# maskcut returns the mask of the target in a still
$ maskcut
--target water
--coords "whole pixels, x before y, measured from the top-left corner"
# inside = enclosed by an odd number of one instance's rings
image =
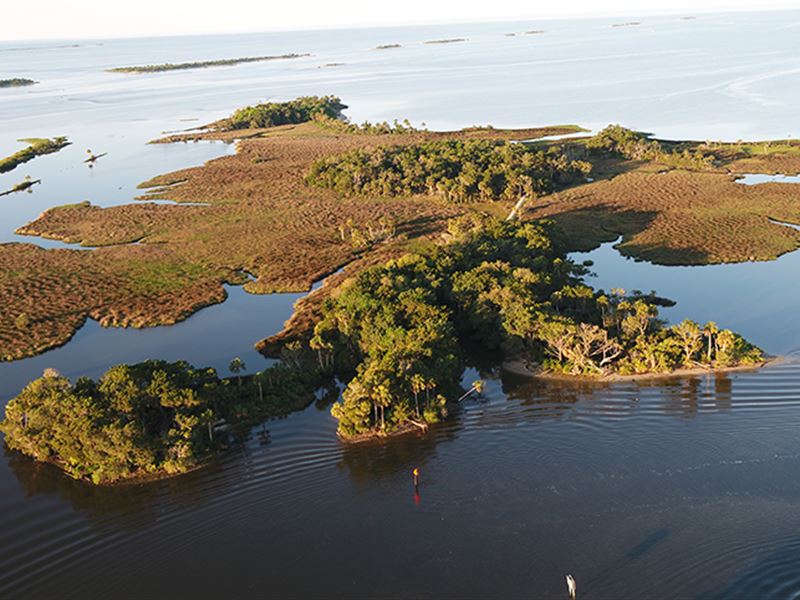
[[[574,573],[581,598],[786,598],[800,593],[796,564],[800,558],[797,430],[800,425],[800,359],[791,358],[761,371],[602,385],[539,383],[481,369],[488,382],[485,401],[468,400],[457,415],[423,437],[411,436],[376,445],[345,447],[337,442],[325,402],[262,427],[207,467],[177,479],[115,489],[95,489],[9,452],[0,462],[0,598],[285,597],[563,597],[565,573]],[[596,130],[613,121],[666,138],[741,139],[796,137],[796,108],[800,95],[795,44],[800,12],[647,19],[639,27],[611,28],[612,20],[539,22],[140,40],[0,45],[0,73],[42,81],[35,87],[0,91],[1,154],[14,152],[19,137],[68,135],[75,145],[0,176],[1,190],[29,175],[44,180],[33,192],[0,198],[0,241],[21,241],[12,231],[52,205],[85,200],[104,206],[132,201],[137,183],[159,173],[201,163],[232,150],[223,144],[144,145],[161,132],[191,127],[219,118],[243,103],[308,94],[338,93],[356,120],[404,118],[436,128],[492,123],[498,127],[574,123]],[[0,400],[5,401],[45,366],[55,366],[69,376],[96,375],[112,364],[157,357],[223,368],[237,354],[254,370],[264,366],[251,343],[278,329],[298,295],[251,296],[229,286],[229,299],[173,327],[139,330],[102,329],[90,320],[67,346],[32,359],[0,365]],[[578,258],[595,260],[596,287],[655,290],[679,302],[663,314],[673,322],[689,317],[740,331],[773,354],[789,354],[800,346],[800,327],[795,323],[797,253],[773,262],[702,267],[657,267],[624,259],[609,244]],[[311,51],[313,58],[141,76],[104,73],[111,66]],[[90,169],[81,162],[86,149],[110,153]],[[469,37],[462,45],[421,45],[424,39]],[[423,472],[419,497],[415,498],[410,472],[416,465]],[[544,35],[505,37],[504,32],[547,29]],[[383,43],[402,43],[404,48],[380,51],[369,49]]]
[[[756,185],[773,182],[778,183],[800,183],[800,175],[785,175],[747,174],[736,179],[737,182],[746,185]]]

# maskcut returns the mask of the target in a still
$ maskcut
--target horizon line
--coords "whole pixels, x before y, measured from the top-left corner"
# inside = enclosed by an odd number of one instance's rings
[[[409,21],[402,23],[387,24],[383,22],[311,26],[305,27],[295,27],[291,26],[260,29],[182,31],[174,33],[126,34],[107,36],[11,38],[0,38],[0,44],[53,41],[119,40],[183,37],[230,36],[256,34],[328,31],[342,31],[372,29],[398,29],[428,26],[513,23],[538,20],[543,21],[564,21],[597,20],[612,18],[636,18],[682,16],[686,17],[749,13],[788,12],[800,12],[800,7],[790,7],[779,5],[683,10],[667,9],[647,10],[635,13],[627,11],[594,12],[578,15],[570,14],[538,16],[527,15],[505,16],[492,19],[486,18],[421,21]]]

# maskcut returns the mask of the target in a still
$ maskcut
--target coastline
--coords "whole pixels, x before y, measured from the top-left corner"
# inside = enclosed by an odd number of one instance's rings
[[[567,382],[611,383],[628,381],[662,379],[667,378],[714,374],[742,371],[755,371],[769,365],[778,364],[786,359],[782,356],[769,356],[759,363],[748,365],[738,365],[727,367],[707,367],[685,368],[667,372],[653,372],[633,374],[621,374],[613,373],[599,376],[581,375],[573,375],[548,371],[540,367],[532,369],[519,359],[507,360],[502,363],[501,369],[510,373],[521,376],[545,380]]]

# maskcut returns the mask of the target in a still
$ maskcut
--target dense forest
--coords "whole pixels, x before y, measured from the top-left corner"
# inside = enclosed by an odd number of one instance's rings
[[[592,166],[588,163],[570,159],[558,149],[533,151],[522,144],[493,140],[442,140],[421,143],[354,150],[337,156],[322,158],[314,162],[306,178],[308,184],[333,189],[345,196],[362,195],[397,196],[421,194],[440,195],[452,202],[483,200],[516,200],[523,196],[533,197],[553,191],[557,186],[584,180]]]
[[[4,420],[0,424],[7,446],[39,460],[56,464],[72,477],[99,483],[110,483],[126,479],[184,472],[196,466],[212,452],[227,445],[229,426],[267,418],[301,408],[313,400],[313,388],[318,375],[314,369],[300,369],[296,348],[288,348],[282,362],[253,376],[221,380],[213,369],[196,369],[183,362],[150,361],[134,365],[121,365],[111,368],[97,382],[82,377],[73,384],[52,369],[31,383],[7,405]],[[231,364],[231,372],[238,373],[246,366],[236,358]]]
[[[317,324],[311,343],[321,364],[356,372],[332,412],[339,421],[339,434],[345,437],[397,430],[412,422],[434,422],[446,412],[447,400],[459,393],[464,341],[471,339],[508,357],[515,356],[553,372],[589,376],[667,372],[684,367],[723,367],[761,362],[762,352],[734,333],[710,323],[703,327],[689,320],[668,328],[659,318],[654,296],[615,290],[606,295],[581,283],[587,268],[565,259],[563,239],[552,224],[503,221],[471,215],[450,222],[448,243],[425,252],[407,255],[361,273],[326,305],[323,319]]]

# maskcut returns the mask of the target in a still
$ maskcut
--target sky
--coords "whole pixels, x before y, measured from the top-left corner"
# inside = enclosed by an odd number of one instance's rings
[[[645,3],[641,0],[490,0],[403,0],[399,2],[376,0],[304,0],[297,2],[276,0],[5,0],[0,25],[0,40],[67,39],[129,37],[213,33],[225,33],[437,23],[615,15],[640,16],[657,13],[690,13],[800,7],[800,0],[653,0]]]

